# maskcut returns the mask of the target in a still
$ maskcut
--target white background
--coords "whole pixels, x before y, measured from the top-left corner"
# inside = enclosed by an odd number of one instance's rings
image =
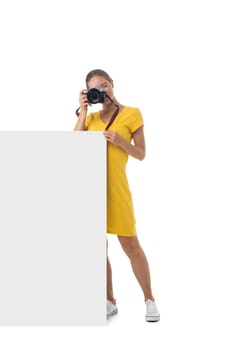
[[[109,238],[114,276],[114,284],[119,307],[119,314],[107,327],[91,328],[0,329],[0,341],[5,349],[68,349],[102,347],[115,349],[137,345],[141,348],[176,349],[216,348],[233,349],[230,334],[232,327],[232,251],[231,238],[233,230],[232,219],[233,176],[232,163],[232,83],[233,79],[232,16],[231,1],[163,1],[71,1],[1,1],[0,10],[1,58],[0,85],[0,130],[72,130],[76,120],[74,112],[77,107],[79,90],[83,88],[86,73],[93,68],[102,68],[109,72],[115,82],[115,95],[121,103],[140,107],[145,119],[145,132],[147,144],[147,157],[142,163],[130,158],[128,170],[136,211],[139,238],[150,262],[154,293],[162,316],[159,324],[147,324],[144,320],[143,296],[131,273],[129,264],[113,236]]]

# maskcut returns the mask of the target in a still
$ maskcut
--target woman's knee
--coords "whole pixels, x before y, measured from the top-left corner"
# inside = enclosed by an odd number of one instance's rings
[[[141,252],[141,247],[137,238],[137,236],[129,237],[122,236],[118,236],[118,239],[122,247],[126,254],[130,259],[133,258],[137,257]]]

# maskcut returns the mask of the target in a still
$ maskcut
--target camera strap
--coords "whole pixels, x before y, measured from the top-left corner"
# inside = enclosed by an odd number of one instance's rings
[[[106,130],[110,129],[109,128],[112,124],[117,116],[119,112],[119,106],[118,105],[114,105],[116,106],[116,109],[111,118],[105,129]]]
[[[111,118],[105,129],[106,130],[110,129],[109,128],[112,124],[117,116],[119,112],[119,105],[115,104],[113,100],[106,94],[106,97],[113,103],[116,108],[116,109]]]

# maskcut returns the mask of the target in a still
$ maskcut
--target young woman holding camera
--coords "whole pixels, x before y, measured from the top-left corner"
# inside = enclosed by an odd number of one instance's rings
[[[104,71],[100,69],[96,69],[89,72],[86,77],[86,86],[88,90],[81,90],[79,98],[80,109],[76,111],[78,118],[74,131],[92,130],[99,131],[103,130],[103,135],[108,142],[107,159],[107,232],[116,235],[124,251],[130,260],[133,271],[142,289],[144,296],[146,308],[146,321],[153,322],[160,320],[160,315],[155,303],[151,288],[150,273],[147,259],[139,242],[136,230],[132,199],[126,174],[126,165],[129,155],[139,160],[143,160],[145,156],[145,144],[143,126],[143,120],[140,109],[122,105],[118,102],[114,95],[114,89],[113,81],[109,75]],[[117,306],[114,296],[112,282],[112,272],[109,259],[107,256],[107,319],[118,312]],[[99,112],[88,113],[88,108],[92,103],[102,103],[102,108]]]

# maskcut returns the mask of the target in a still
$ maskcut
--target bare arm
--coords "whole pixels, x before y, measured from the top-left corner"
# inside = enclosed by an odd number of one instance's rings
[[[74,131],[83,131],[87,129],[85,126],[85,122],[87,114],[87,110],[83,109],[81,109],[80,112],[77,122],[74,128]]]
[[[83,94],[83,89],[81,92],[80,90],[79,101],[80,107],[80,111],[77,122],[74,128],[74,131],[82,131],[87,129],[85,126],[85,122],[87,114],[88,108],[88,103],[87,98],[85,94]]]
[[[144,131],[143,127],[139,127],[134,133],[133,136],[133,144],[123,139],[117,132],[109,130],[105,131],[104,130],[104,135],[107,141],[111,142],[112,143],[121,148],[130,155],[139,160],[143,160],[145,158],[146,150],[145,144]]]

